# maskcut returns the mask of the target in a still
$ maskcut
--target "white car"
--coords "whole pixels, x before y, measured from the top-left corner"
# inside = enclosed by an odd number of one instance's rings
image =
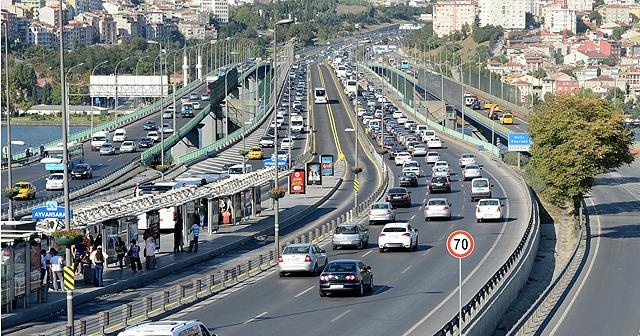
[[[459,165],[462,169],[463,168],[467,165],[476,163],[476,157],[474,154],[470,153],[463,153],[460,158],[459,161]]]
[[[408,152],[404,151],[402,152],[398,152],[395,157],[394,159],[396,166],[399,166],[404,164],[404,162],[412,159],[411,154]]]
[[[187,96],[183,96],[180,101],[183,103],[185,103],[189,102],[189,97]]]
[[[404,248],[416,251],[418,244],[418,231],[408,223],[389,223],[384,226],[378,237],[378,242],[379,252],[381,253],[385,252],[387,248]]]
[[[136,145],[134,141],[124,141],[120,146],[120,148],[119,149],[121,153],[135,152],[136,150]]]
[[[402,173],[408,173],[406,172],[413,173],[419,177],[421,176],[420,169],[420,165],[417,161],[411,160],[407,160],[403,163],[402,168]]]
[[[432,172],[432,177],[450,177],[450,172],[448,168],[440,166],[442,167],[433,167]]]
[[[196,101],[192,103],[193,108],[196,109],[200,109],[202,108],[201,104],[197,101]]]
[[[403,116],[404,117],[401,117],[397,119],[397,123],[400,125],[404,125],[409,119],[407,117]]]
[[[428,143],[429,140],[435,138],[436,136],[435,131],[431,130],[426,130],[422,132],[421,137],[422,141],[426,143]]]
[[[288,245],[283,249],[282,253],[278,258],[278,269],[280,277],[284,277],[287,273],[298,272],[307,272],[315,274],[319,274],[321,272],[328,262],[326,251],[320,248],[318,245],[309,243],[303,243],[299,244],[292,244]]]
[[[396,111],[394,113],[393,111],[392,117],[395,119],[397,119],[405,116],[403,114],[401,111]]]
[[[117,129],[114,133],[112,140],[114,142],[122,142],[126,140],[127,136],[126,130],[124,129]]]
[[[438,137],[434,137],[427,140],[427,146],[430,148],[442,148],[442,142]]]
[[[201,93],[200,100],[204,101],[208,101],[210,98],[209,94],[205,93],[203,93],[202,95]]]
[[[421,144],[418,144],[413,146],[412,155],[415,157],[423,156],[427,155],[427,149],[425,145]]]
[[[181,336],[186,335],[216,336],[217,334],[213,333],[201,322],[197,320],[181,321],[174,321],[164,320],[162,321],[148,322],[135,325],[127,328],[118,334],[118,336],[128,336],[151,335]]]
[[[439,167],[444,167],[449,171],[450,171],[450,167],[446,160],[439,160],[434,163],[434,168]]]
[[[160,138],[159,133],[156,131],[151,131],[147,133],[147,137],[151,139],[155,142],[159,142]]]
[[[429,151],[426,155],[426,160],[425,160],[427,164],[436,164],[434,163],[440,160],[440,158],[439,153],[433,151]]]
[[[502,211],[501,207],[500,200],[491,198],[492,199],[480,199],[477,204],[475,213],[476,215],[477,222],[488,220],[495,220],[502,221],[503,219]]]
[[[285,138],[281,141],[280,146],[281,149],[286,149],[293,148],[293,140],[289,138]]]
[[[274,142],[273,138],[268,136],[265,136],[261,138],[259,143],[260,147],[264,148],[267,147],[274,147]]]
[[[431,198],[425,203],[424,208],[424,217],[426,222],[433,218],[444,218],[450,221],[451,217],[451,213],[450,209],[451,205],[446,198]]]
[[[476,164],[467,164],[462,171],[462,175],[464,181],[469,180],[476,178],[480,178],[482,176],[480,167]]]
[[[173,133],[174,131],[172,127],[168,124],[163,124],[161,130],[161,132],[166,133]]]
[[[62,173],[54,173],[49,176],[46,181],[45,188],[47,190],[62,190],[64,187],[64,174]]]

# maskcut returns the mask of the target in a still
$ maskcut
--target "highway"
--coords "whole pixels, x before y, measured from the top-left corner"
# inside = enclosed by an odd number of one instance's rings
[[[363,250],[345,250],[331,251],[330,243],[321,244],[328,252],[330,260],[338,258],[361,258],[373,268],[375,282],[372,294],[361,298],[337,297],[319,298],[316,277],[310,276],[279,278],[275,270],[254,285],[248,286],[229,295],[203,301],[185,312],[179,312],[166,319],[199,319],[220,335],[325,335],[332,334],[349,335],[422,335],[431,334],[453,315],[457,308],[457,283],[451,280],[457,278],[457,263],[447,252],[443,241],[453,229],[466,229],[474,235],[476,242],[475,252],[463,262],[464,302],[479,289],[513,250],[523,233],[529,217],[529,204],[523,198],[523,190],[511,174],[488,157],[480,156],[479,161],[496,185],[494,195],[505,203],[506,218],[504,222],[476,224],[474,215],[475,207],[469,200],[468,183],[458,181],[459,171],[456,166],[459,155],[469,149],[449,142],[446,150],[441,150],[441,156],[451,163],[454,172],[452,193],[437,196],[447,196],[453,205],[453,219],[449,222],[442,221],[424,222],[421,204],[429,197],[425,178],[420,178],[420,187],[412,189],[413,207],[397,210],[397,221],[407,221],[419,229],[420,245],[417,252],[391,252],[380,255],[375,244],[382,226],[370,226],[370,246]],[[323,82],[331,102],[330,110],[316,104],[316,137],[319,147],[332,142],[332,129],[339,131],[332,143],[349,158],[353,149],[350,133],[342,133],[342,128],[353,127],[337,87],[332,83],[330,69],[323,65],[320,74],[313,72],[313,83]],[[349,192],[338,192],[331,202],[349,202]],[[430,175],[430,169],[423,165],[423,174]],[[393,175],[399,174],[399,168],[392,166]],[[365,172],[370,169],[365,163]],[[321,119],[326,112],[326,120]],[[367,190],[360,193],[366,196]]]
[[[140,157],[140,153],[146,148],[138,148],[138,151],[133,153],[121,153],[117,150],[116,155],[106,156],[101,156],[98,151],[91,151],[90,145],[90,141],[85,141],[84,145],[85,163],[90,164],[93,169],[93,178],[84,180],[69,180],[69,187],[74,188],[99,179],[103,176],[108,175],[120,167]],[[20,181],[32,182],[37,188],[36,200],[54,196],[62,195],[62,191],[49,191],[45,190],[46,179],[50,174],[44,170],[44,165],[39,163],[35,163],[21,167],[14,168],[12,179],[14,183]],[[140,138],[146,136],[148,131],[143,129],[143,124],[150,120],[155,121],[158,126],[160,126],[160,114],[157,112],[125,127],[127,134],[127,140],[133,140],[137,142]],[[179,97],[176,97],[176,105],[178,106],[176,116],[176,129],[178,129],[188,122],[190,118],[180,118],[181,105]],[[206,83],[191,91],[199,94],[206,93]],[[8,199],[2,196],[2,208],[8,207]],[[202,109],[209,105],[209,101],[200,101]],[[2,180],[6,182],[6,170],[2,172]],[[165,119],[164,122],[172,126],[174,121]],[[18,207],[21,201],[15,200],[14,204]],[[115,143],[117,149],[121,143]],[[167,133],[166,136],[172,135]]]
[[[631,166],[625,166],[615,171],[604,174],[596,178],[594,187],[585,200],[590,221],[590,234],[588,254],[582,270],[558,309],[544,328],[538,332],[542,335],[640,335],[640,291],[635,287],[640,276],[640,263],[637,258],[640,253],[640,160],[636,160]]]

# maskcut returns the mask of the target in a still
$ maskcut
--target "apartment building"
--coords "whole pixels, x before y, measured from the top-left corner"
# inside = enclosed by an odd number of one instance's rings
[[[142,37],[146,36],[146,23],[145,19],[143,15],[127,14],[116,14],[112,16],[115,23],[116,23],[117,35],[124,38],[138,37]]]
[[[562,8],[562,6],[558,4],[547,6],[544,10],[544,29],[552,33],[561,33],[566,29],[575,33],[577,29],[577,24],[576,11],[573,9],[568,9]]]
[[[527,0],[512,0],[508,1],[500,0],[478,0],[479,22],[480,27],[490,25],[497,26],[501,26],[506,30],[520,30],[525,28],[525,13],[531,9],[531,3]]]
[[[229,18],[229,5],[227,0],[201,0],[200,2],[201,6],[201,10],[211,12],[219,22],[223,22],[224,23],[228,22]]]
[[[31,9],[38,9],[45,6],[46,5],[46,1],[44,0],[18,0],[20,1],[16,1],[16,3],[19,3],[30,8]]]
[[[197,40],[209,39],[213,40],[217,39],[217,32],[214,26],[208,25],[204,25],[200,22],[184,21],[180,21],[178,24],[178,29],[183,36],[187,39],[199,39]]]
[[[605,25],[618,24],[622,24],[627,25],[631,23],[631,10],[629,6],[623,5],[607,5],[600,9],[599,12],[602,17],[602,24]]]
[[[462,29],[462,28],[466,23],[470,28],[474,26],[476,13],[476,6],[469,0],[440,0],[433,5],[433,29],[435,34],[439,37],[451,34]]]
[[[79,48],[88,46],[94,44],[94,40],[96,35],[95,30],[93,26],[76,20],[71,20],[68,24],[64,26],[64,38],[65,48],[69,49],[72,48]]]
[[[594,6],[594,1],[592,0],[566,0],[567,2],[567,8],[575,10],[577,12],[587,12],[592,10]]]
[[[103,9],[102,2],[101,0],[64,0],[70,4],[73,8],[76,14],[87,12],[94,12],[99,11]]]
[[[57,36],[55,33],[55,28],[38,21],[32,21],[29,25],[25,38],[27,44],[32,44],[39,45],[43,47],[52,48],[57,47]]]
[[[59,16],[60,6],[58,2],[50,2],[45,6],[37,10],[38,14],[38,20],[41,22],[51,26],[59,27]],[[73,8],[69,5],[67,3],[63,3],[63,19],[65,24],[74,17]]]

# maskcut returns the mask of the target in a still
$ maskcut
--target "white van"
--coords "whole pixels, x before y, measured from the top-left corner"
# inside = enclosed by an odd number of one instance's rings
[[[435,131],[431,130],[425,130],[421,135],[422,140],[425,144],[426,143],[430,140],[436,137],[436,135]]]
[[[127,134],[125,129],[117,129],[114,133],[112,141],[115,142],[124,142],[127,138]]]
[[[429,129],[427,125],[422,125],[420,124],[416,126],[415,133],[416,134],[420,136],[422,138],[423,133]]]
[[[485,198],[491,198],[491,188],[494,187],[490,183],[488,178],[474,178],[471,182],[471,201],[473,202],[478,199]]]
[[[369,130],[375,129],[379,129],[382,127],[381,123],[381,119],[375,118],[368,120],[367,126]]]
[[[304,122],[301,120],[294,120],[292,117],[290,128],[291,126],[291,132],[302,132],[304,128]]]
[[[228,168],[228,173],[229,175],[236,174],[242,174],[251,173],[252,171],[252,166],[249,164],[237,164]]]
[[[107,131],[99,131],[97,132],[96,132],[92,135],[90,145],[91,143],[91,151],[95,151],[99,150],[102,145],[108,142],[109,142],[110,133]]]
[[[146,335],[181,336],[216,336],[216,334],[210,332],[204,324],[197,320],[192,320],[190,321],[159,321],[143,323],[126,328],[126,329],[118,334],[118,336],[135,336]]]

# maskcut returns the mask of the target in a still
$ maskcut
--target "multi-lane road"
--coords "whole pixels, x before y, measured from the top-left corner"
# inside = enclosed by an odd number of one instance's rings
[[[454,168],[452,193],[438,195],[447,197],[453,205],[452,221],[436,221],[424,223],[422,203],[430,197],[426,185],[426,178],[420,178],[420,186],[412,189],[413,207],[397,210],[397,220],[409,222],[419,229],[419,247],[417,252],[396,252],[380,254],[375,245],[381,226],[370,226],[370,246],[363,250],[345,250],[331,251],[330,242],[321,243],[331,258],[360,258],[373,267],[375,283],[373,293],[362,298],[340,297],[319,298],[316,277],[308,276],[279,278],[275,271],[256,283],[230,295],[205,301],[185,312],[179,312],[170,318],[199,319],[222,335],[275,335],[290,334],[323,335],[331,334],[414,335],[432,333],[454,314],[457,304],[456,287],[457,263],[446,251],[443,240],[454,229],[466,229],[476,237],[476,251],[463,263],[464,301],[476,292],[504,261],[520,239],[528,221],[530,206],[523,196],[525,190],[509,171],[488,157],[480,156],[485,173],[496,183],[495,195],[505,204],[505,222],[475,224],[475,205],[469,201],[469,183],[459,181],[459,170]],[[342,151],[348,160],[354,153],[354,142],[341,131],[345,128],[352,128],[354,116],[346,108],[328,67],[321,65],[312,70],[313,85],[326,87],[330,105],[314,105],[317,145],[332,146],[335,152]],[[454,166],[461,153],[470,150],[454,143],[449,143],[446,150],[441,150],[441,156]],[[347,202],[349,198],[339,192],[332,202]],[[373,168],[371,162],[364,156],[359,159],[364,163],[366,172]],[[423,174],[430,175],[430,169],[423,163]],[[391,174],[398,175],[400,170],[392,165]],[[360,177],[364,180],[374,182],[373,176]]]

